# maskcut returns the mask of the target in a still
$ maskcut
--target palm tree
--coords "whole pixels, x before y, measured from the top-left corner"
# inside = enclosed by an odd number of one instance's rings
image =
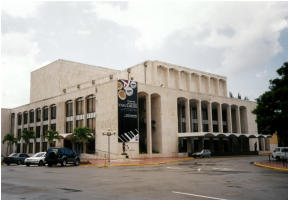
[[[83,145],[83,153],[86,153],[86,143],[88,142],[89,138],[93,137],[92,130],[87,127],[77,127],[79,128],[75,128],[73,132],[71,137],[71,141],[74,143],[72,144],[77,143],[82,143]]]
[[[30,139],[34,139],[35,141],[36,137],[34,131],[30,130],[23,130],[23,132],[22,137],[25,142],[26,146],[26,152],[28,153]]]
[[[54,130],[49,130],[44,134],[43,138],[44,136],[44,139],[47,139],[50,146],[51,148],[53,145],[53,143],[55,139],[59,140],[60,142],[61,137],[60,137],[58,132]]]
[[[13,145],[13,144],[17,143],[17,138],[15,138],[13,133],[8,133],[8,134],[4,136],[2,143],[4,144],[6,141],[8,145],[7,146],[7,150],[6,154],[8,155],[8,151],[10,147],[10,151],[11,153],[11,149]]]

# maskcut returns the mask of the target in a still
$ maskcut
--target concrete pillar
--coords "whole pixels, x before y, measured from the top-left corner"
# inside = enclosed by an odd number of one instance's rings
[[[83,108],[84,117],[83,122],[84,120],[83,125],[85,127],[87,127],[87,99],[88,98],[84,97]]]
[[[20,135],[22,136],[24,128],[24,113],[22,113],[21,118],[22,118],[21,121],[21,134]],[[20,142],[21,142],[20,148],[20,152],[24,152],[23,151],[24,142],[21,136],[20,140],[21,138]]]
[[[40,116],[41,121],[40,128],[40,153],[42,150],[42,144],[44,140],[43,137],[43,108],[41,108],[40,111],[41,111]]]
[[[72,101],[73,107],[72,105],[73,109],[73,131],[76,127],[76,100],[74,100]]]
[[[198,132],[203,132],[202,123],[202,110],[201,105],[201,101],[200,99],[197,103],[197,111],[198,125]]]
[[[232,133],[232,124],[231,109],[231,105],[228,105],[227,110],[227,121],[228,133]]]
[[[35,134],[36,137],[36,109],[34,109],[34,115],[33,113],[34,117],[34,123],[33,121],[34,125],[34,129],[33,127]],[[34,141],[33,144],[33,153],[36,153],[36,141]]]
[[[186,113],[185,112],[186,116],[186,132],[191,132],[191,125],[190,110],[190,105],[189,101],[191,100],[187,99],[185,103]]]
[[[17,132],[18,128],[17,130],[18,125],[17,121],[18,123],[18,115],[15,113],[14,119],[15,117],[14,124],[14,137],[17,138]],[[18,140],[16,144],[15,142],[13,145],[13,152],[17,152],[17,148]]]
[[[52,129],[51,128],[51,107],[48,106],[48,130]]]
[[[147,129],[146,127],[147,133],[147,152],[150,156],[152,153],[152,138],[151,121],[151,95],[149,94],[145,97],[147,98],[146,103],[146,117],[147,125],[146,123]]]
[[[223,128],[222,113],[222,107],[221,102],[218,106],[217,110],[218,114],[218,129],[219,133],[223,133]]]
[[[208,102],[207,108],[208,112],[208,120],[209,132],[213,132],[213,128],[212,115],[212,106],[211,102]]]
[[[240,113],[239,106],[237,106],[236,109],[236,121],[237,133],[241,133],[241,126],[240,117]]]

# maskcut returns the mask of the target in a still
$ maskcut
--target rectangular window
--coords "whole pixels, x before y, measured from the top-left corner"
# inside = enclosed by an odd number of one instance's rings
[[[21,129],[18,129],[17,132],[17,138],[19,139],[20,138],[22,134],[21,133]]]
[[[36,118],[37,122],[40,122],[41,120],[41,109],[37,109]]]
[[[39,138],[40,138],[40,126],[37,126],[36,129],[36,137]]]
[[[28,113],[26,112],[25,111],[23,117],[24,115],[24,124],[27,124],[28,118]]]
[[[91,129],[92,133],[95,133],[95,118],[89,118],[91,119],[87,119],[87,127]]]
[[[66,133],[72,133],[73,123],[72,121],[67,121],[66,124]]]
[[[21,144],[19,142],[17,145],[17,153],[20,153]]]
[[[47,150],[47,142],[42,142],[42,152],[46,152]]]
[[[29,143],[29,153],[33,153],[33,143]]]
[[[14,133],[15,119],[15,115],[16,114],[12,113],[11,118],[11,131],[9,132]]]
[[[67,102],[66,105],[66,117],[74,116],[73,115],[73,105],[72,100],[71,102]]]
[[[76,127],[83,127],[83,120],[76,120]]]
[[[56,119],[56,106],[52,106],[51,109],[51,119]]]
[[[47,121],[48,119],[48,107],[45,107],[43,110],[43,121]]]
[[[47,133],[48,127],[48,125],[43,125],[43,134],[42,132],[43,136]]]
[[[22,123],[22,116],[23,115],[19,114],[18,113],[17,118],[18,125],[21,125]]]
[[[29,130],[32,131],[35,129],[33,127],[29,127]]]
[[[29,113],[29,118],[30,118],[29,122],[32,123],[34,122],[34,111],[32,109]]]
[[[36,151],[35,149],[36,153],[39,152],[40,152],[40,142],[36,142]]]
[[[50,128],[51,126],[51,130],[57,131],[56,130],[56,124],[51,124]]]
[[[92,98],[87,98],[87,113],[90,113],[95,112],[95,97],[90,97]]]
[[[76,115],[84,114],[83,113],[83,100],[78,100],[80,101],[76,101]]]

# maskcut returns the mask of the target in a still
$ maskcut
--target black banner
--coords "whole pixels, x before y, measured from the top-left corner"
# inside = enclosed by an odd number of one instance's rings
[[[122,79],[118,81],[117,85],[118,89],[118,142],[138,142],[139,140],[138,121],[138,97],[137,82],[128,80],[124,80]]]

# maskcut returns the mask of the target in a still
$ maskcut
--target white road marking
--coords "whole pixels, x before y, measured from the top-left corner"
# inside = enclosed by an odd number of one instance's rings
[[[197,197],[201,197],[210,199],[221,200],[226,200],[222,198],[212,197],[201,195],[187,193],[181,192],[172,191],[172,193],[181,194],[193,196]]]
[[[169,169],[181,169],[183,168],[173,167],[166,167]]]
[[[225,168],[211,168],[214,170],[228,171],[231,171],[233,169]]]

